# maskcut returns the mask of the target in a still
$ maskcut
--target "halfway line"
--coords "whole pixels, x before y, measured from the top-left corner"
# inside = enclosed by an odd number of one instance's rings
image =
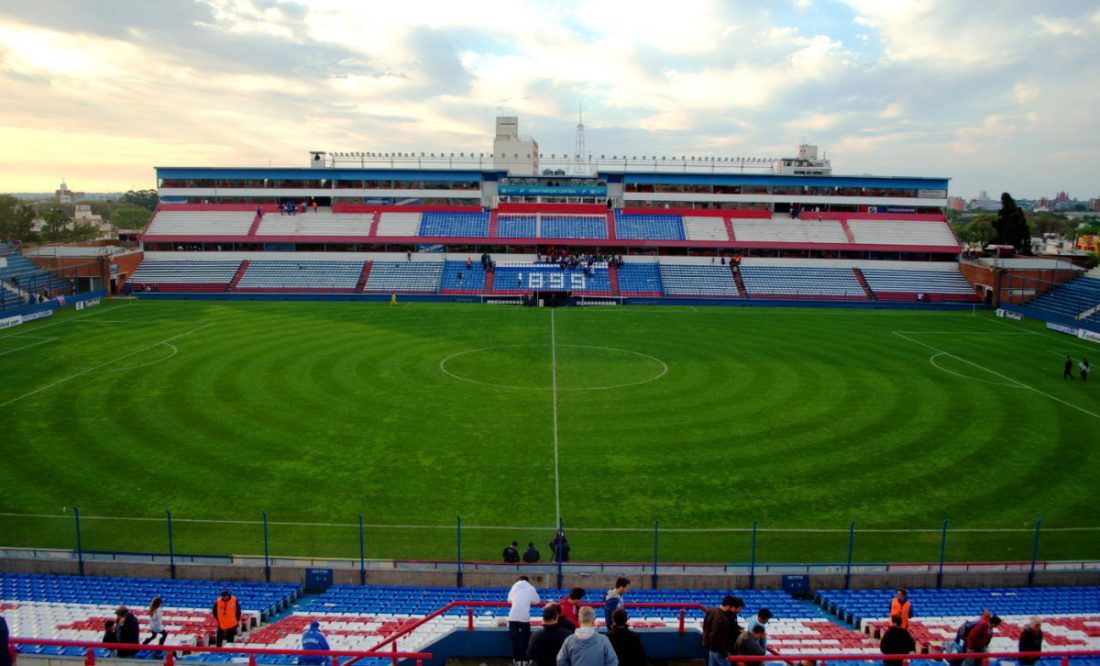
[[[554,310],[551,308],[551,340],[552,362],[552,389],[553,423],[554,476],[555,486],[555,508],[556,512],[555,525],[560,527],[561,523],[560,495],[559,452],[557,382],[556,371],[557,367],[556,354],[556,339]]]

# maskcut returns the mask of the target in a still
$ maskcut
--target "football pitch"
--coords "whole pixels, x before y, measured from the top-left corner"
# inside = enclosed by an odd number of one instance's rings
[[[171,510],[175,553],[262,555],[266,511],[272,556],[358,557],[361,514],[367,558],[454,559],[460,518],[463,559],[496,560],[507,541],[534,542],[545,558],[556,521],[564,522],[574,560],[650,561],[656,525],[662,562],[747,562],[756,521],[756,558],[768,562],[844,562],[852,520],[855,562],[938,561],[944,519],[949,521],[946,556],[949,561],[1030,560],[1040,518],[1039,559],[1100,559],[1100,376],[1087,384],[1061,378],[1064,357],[1100,356],[1100,346],[1044,330],[1040,323],[998,320],[990,313],[767,308],[613,307],[556,310],[465,304],[114,301],[83,312],[70,312],[0,332],[0,546],[73,548],[73,506],[80,509],[84,549],[167,553],[166,511]]]

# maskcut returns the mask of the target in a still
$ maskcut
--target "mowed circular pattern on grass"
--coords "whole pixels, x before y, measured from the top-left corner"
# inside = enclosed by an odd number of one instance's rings
[[[761,532],[757,546],[760,560],[843,560],[849,520],[861,527],[927,529],[928,533],[856,535],[856,560],[936,559],[940,523],[1020,532],[952,535],[949,559],[1003,559],[1030,555],[1030,525],[1041,516],[1049,527],[1087,525],[1099,496],[1094,479],[1100,468],[1095,419],[1056,400],[1095,409],[1094,386],[1061,382],[1056,348],[1080,354],[1042,331],[957,314],[748,309],[635,308],[557,311],[554,321],[547,311],[448,304],[238,303],[144,303],[102,306],[78,323],[70,312],[23,332],[59,339],[0,357],[0,402],[17,400],[0,412],[3,428],[0,513],[49,513],[74,504],[86,515],[195,518],[256,521],[264,510],[273,522],[340,523],[343,527],[273,525],[274,554],[356,556],[355,515],[362,513],[368,524],[443,526],[367,530],[369,557],[453,557],[455,516],[468,525],[553,526],[552,348],[558,356],[561,512],[584,559],[643,559],[652,556],[652,528],[702,530],[661,535],[662,560],[740,561],[749,557],[746,530],[756,519],[762,528],[835,529],[835,534]],[[191,553],[261,553],[258,525],[178,523],[176,548]],[[85,547],[109,550],[164,550],[164,523],[93,521],[85,525]],[[0,518],[5,545],[72,546],[71,515],[60,521]],[[1099,557],[1093,532],[1044,535],[1041,557]],[[502,541],[531,534],[468,529],[463,554],[475,558],[496,558]],[[179,351],[169,358],[162,341],[205,324],[206,328],[169,342]],[[466,379],[532,389],[504,389],[456,379],[440,370]],[[1036,389],[1000,385],[991,371]],[[891,334],[900,329],[932,350]],[[113,366],[110,359],[148,347]]]

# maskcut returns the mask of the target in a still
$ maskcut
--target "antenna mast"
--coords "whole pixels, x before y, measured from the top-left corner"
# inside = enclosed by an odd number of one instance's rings
[[[583,102],[579,102],[578,107],[578,123],[576,128],[573,175],[587,175],[586,162],[586,156],[585,133],[583,121]]]

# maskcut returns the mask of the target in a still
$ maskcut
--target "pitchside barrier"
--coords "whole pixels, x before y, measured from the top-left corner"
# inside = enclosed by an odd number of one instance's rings
[[[549,526],[485,526],[456,524],[435,526],[370,524],[361,515],[349,523],[315,523],[269,520],[266,512],[257,519],[216,520],[180,518],[167,511],[161,518],[85,516],[75,507],[57,515],[0,513],[0,532],[8,543],[0,553],[4,558],[59,564],[49,572],[85,574],[85,563],[127,563],[166,566],[164,574],[175,578],[177,565],[261,569],[262,580],[272,581],[272,569],[326,568],[335,570],[340,583],[366,582],[368,572],[419,572],[450,576],[457,586],[466,585],[465,574],[513,574],[522,570],[557,578],[559,586],[564,577],[626,572],[644,578],[647,586],[658,587],[660,575],[742,576],[747,587],[755,587],[757,576],[795,574],[829,575],[836,585],[847,587],[855,574],[918,574],[943,587],[945,574],[1010,573],[1016,584],[1035,584],[1040,577],[1049,583],[1061,575],[1100,572],[1100,527],[1046,527],[1040,520],[1031,528],[951,528],[949,521],[923,529],[858,528],[854,520],[844,527],[803,529],[751,525],[707,528],[669,528],[656,521],[651,528],[567,528],[571,561],[560,564],[549,546],[556,530]],[[522,554],[531,541],[542,556],[537,564],[506,564],[501,561],[502,548],[515,539]]]

